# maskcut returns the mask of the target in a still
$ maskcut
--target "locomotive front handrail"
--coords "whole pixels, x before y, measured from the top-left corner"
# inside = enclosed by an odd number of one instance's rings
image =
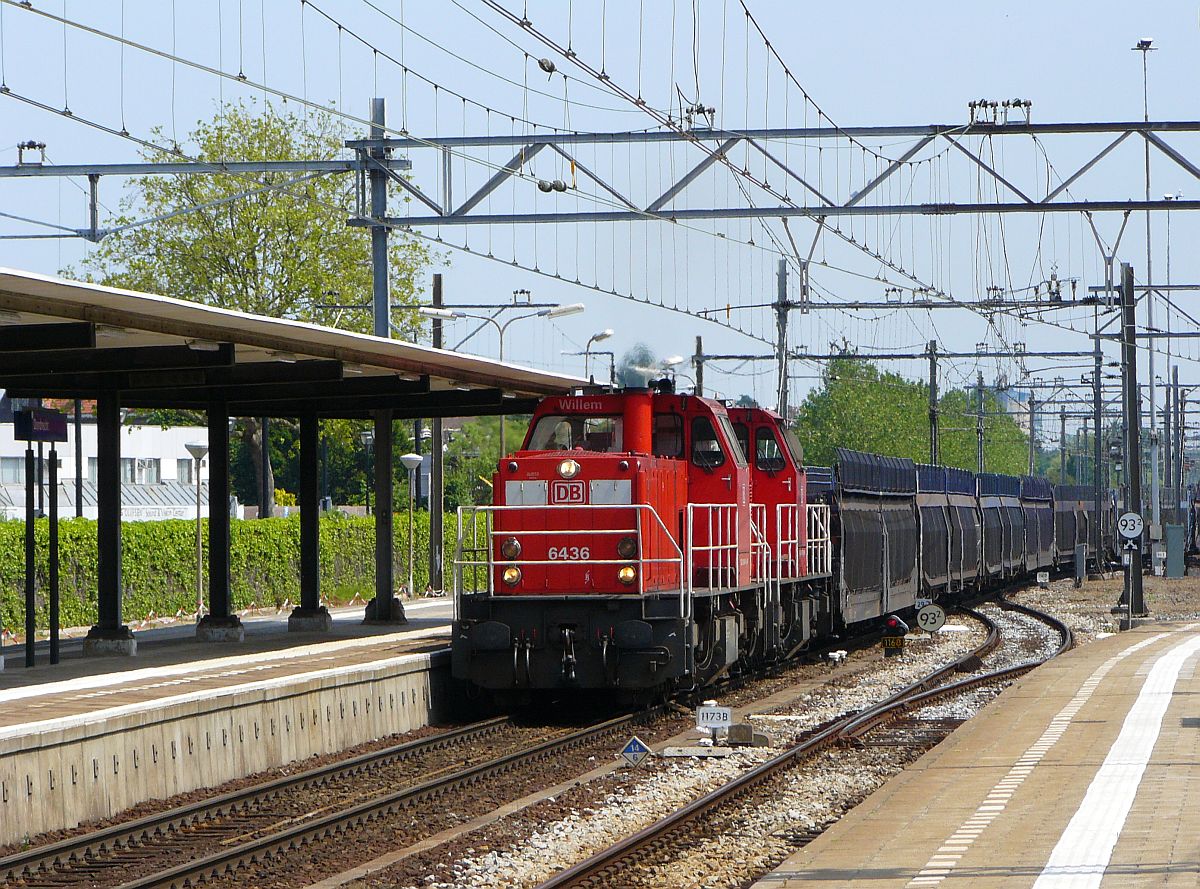
[[[522,536],[537,535],[636,535],[638,546],[637,558],[616,559],[572,558],[544,560],[526,559],[504,559],[503,565],[526,566],[614,565],[638,564],[637,590],[626,595],[645,596],[644,579],[646,565],[667,564],[677,566],[680,579],[680,614],[683,618],[687,612],[682,580],[685,573],[684,552],[654,508],[648,504],[557,504],[553,505],[484,505],[458,508],[459,537],[455,560],[455,620],[459,618],[458,606],[460,597],[465,594],[463,582],[464,569],[486,569],[487,575],[484,594],[493,595],[493,580],[496,566],[493,543],[496,537],[518,533]],[[494,527],[493,516],[500,513],[562,511],[568,510],[633,510],[633,527],[611,528],[557,528],[550,530],[497,531]],[[668,554],[673,550],[673,555],[646,557],[643,539],[645,530],[658,531],[667,544]],[[473,535],[472,546],[464,549],[464,519],[470,516]],[[477,517],[481,514],[484,518],[484,533],[486,546],[480,545]],[[643,517],[646,512],[654,519],[646,529]],[[464,553],[476,554],[476,558],[464,558]]]

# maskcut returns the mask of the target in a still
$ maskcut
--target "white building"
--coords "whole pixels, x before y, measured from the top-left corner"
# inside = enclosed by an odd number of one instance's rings
[[[203,427],[163,427],[155,425],[129,425],[122,428],[121,446],[122,520],[144,520],[170,518],[196,518],[196,498],[194,461],[185,448],[189,442],[207,442],[207,429]],[[11,421],[0,423],[0,514],[7,518],[23,519],[25,514],[25,464],[26,442],[14,440],[14,428]],[[59,514],[64,518],[76,515],[77,487],[75,425],[68,420],[68,441],[56,443],[59,484]],[[96,518],[97,448],[96,425],[85,417],[81,425],[82,441],[82,483],[79,487],[85,517]],[[42,487],[34,503],[48,502],[48,488],[50,443],[43,447]],[[201,515],[207,516],[207,463],[205,459],[201,471]],[[38,444],[33,444],[36,459]]]

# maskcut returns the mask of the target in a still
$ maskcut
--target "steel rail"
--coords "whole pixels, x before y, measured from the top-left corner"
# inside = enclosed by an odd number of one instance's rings
[[[314,841],[326,840],[354,828],[422,802],[433,800],[452,790],[471,786],[491,777],[581,746],[662,714],[666,708],[658,707],[633,714],[626,714],[533,746],[494,758],[486,762],[342,809],[336,812],[177,866],[121,884],[120,889],[155,889],[190,886],[207,879],[231,873],[250,863],[257,863],[276,855],[290,852]]]
[[[292,775],[256,784],[221,795],[134,820],[120,823],[51,844],[32,848],[0,859],[0,878],[8,882],[52,871],[57,867],[86,861],[95,866],[95,853],[139,844],[146,839],[175,832],[182,828],[253,807],[258,803],[276,798],[286,791],[309,786],[321,786],[331,781],[456,744],[490,735],[511,724],[511,719],[502,716],[484,720],[424,738],[361,754]]]
[[[725,803],[738,798],[777,774],[818,753],[847,741],[846,730],[870,714],[882,721],[890,714],[912,706],[912,702],[925,702],[953,687],[960,690],[968,685],[981,684],[985,677],[981,676],[930,689],[930,685],[974,659],[986,656],[999,644],[999,632],[995,624],[983,615],[965,608],[959,609],[982,619],[989,628],[988,639],[972,652],[936,670],[914,683],[899,690],[882,702],[858,713],[837,719],[813,732],[788,750],[608,848],[539,884],[538,889],[560,889],[568,887],[613,885],[617,871],[625,860],[647,850],[662,846],[701,816]],[[1054,618],[1001,599],[1002,607],[1021,610],[1056,624],[1064,640],[1053,657],[1071,646],[1070,630]],[[1038,664],[1029,663],[997,672],[989,681],[994,682],[1017,670],[1025,672]]]

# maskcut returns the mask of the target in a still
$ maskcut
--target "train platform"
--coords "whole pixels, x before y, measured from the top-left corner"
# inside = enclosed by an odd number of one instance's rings
[[[1092,643],[1047,663],[1017,682],[976,716],[755,885],[755,889],[834,887],[1035,887],[1039,888],[1200,886],[1200,679],[1196,672],[1200,642],[1200,622],[1151,623]]]
[[[288,633],[286,616],[247,618],[245,642],[197,642],[194,624],[166,627],[139,632],[137,657],[84,657],[79,642],[64,639],[60,664],[51,666],[41,645],[35,668],[24,668],[24,648],[5,647],[6,669],[0,673],[0,845],[97,818],[105,818],[147,799],[164,797],[423,726],[436,719],[449,679],[447,647],[453,606],[447,598],[408,603],[406,625],[363,625],[361,607],[335,611],[332,630],[326,633]]]

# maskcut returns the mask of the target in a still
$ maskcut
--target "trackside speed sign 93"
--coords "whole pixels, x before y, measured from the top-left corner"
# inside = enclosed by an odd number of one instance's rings
[[[933,633],[939,630],[945,625],[946,619],[944,610],[939,606],[935,604],[928,604],[919,610],[917,614],[917,623],[920,628],[930,633]]]
[[[1117,522],[1117,528],[1121,537],[1130,540],[1140,537],[1143,531],[1143,519],[1138,513],[1132,512],[1126,512],[1120,516]]]

